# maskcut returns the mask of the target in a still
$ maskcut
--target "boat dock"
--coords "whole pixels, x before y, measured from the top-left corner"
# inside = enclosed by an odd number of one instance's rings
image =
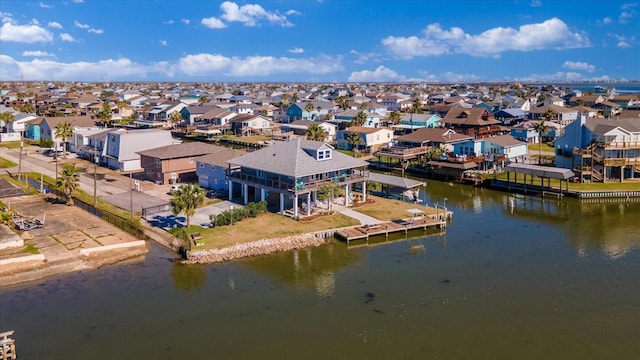
[[[416,230],[422,230],[426,232],[429,229],[442,229],[446,228],[447,220],[452,213],[450,211],[442,213],[437,217],[422,216],[376,224],[363,225],[341,229],[335,232],[335,237],[344,240],[348,243],[355,240],[369,240],[370,237],[377,236],[384,236],[388,239],[390,234],[404,232],[406,235],[409,231]]]
[[[0,333],[0,360],[14,360],[17,358],[16,354],[15,341],[9,336],[13,335],[14,331],[8,331]]]

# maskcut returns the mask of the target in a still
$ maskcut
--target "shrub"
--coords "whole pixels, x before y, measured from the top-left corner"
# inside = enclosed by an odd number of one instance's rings
[[[45,148],[51,148],[55,145],[54,144],[53,140],[49,139],[40,139],[39,144],[40,147]]]
[[[232,210],[228,210],[224,211],[217,215],[213,214],[209,216],[212,226],[224,226],[229,225],[235,222],[238,222],[245,218],[251,217],[255,217],[260,214],[267,212],[267,201],[262,201],[257,203],[251,203],[241,208],[235,208]]]

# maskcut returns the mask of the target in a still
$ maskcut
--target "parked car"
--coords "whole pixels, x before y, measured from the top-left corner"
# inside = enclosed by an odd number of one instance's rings
[[[212,189],[208,190],[207,189],[206,196],[208,198],[214,199],[218,197],[216,191]]]
[[[179,190],[180,187],[184,185],[182,184],[173,184],[175,185],[171,185],[170,189],[169,187],[169,192],[167,193],[172,194],[176,191]]]

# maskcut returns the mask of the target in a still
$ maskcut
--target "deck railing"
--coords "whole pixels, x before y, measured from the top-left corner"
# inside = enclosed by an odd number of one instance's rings
[[[376,156],[384,155],[391,156],[411,156],[423,154],[427,153],[432,147],[416,147],[412,148],[399,146],[393,146],[391,147],[383,147],[377,150]]]

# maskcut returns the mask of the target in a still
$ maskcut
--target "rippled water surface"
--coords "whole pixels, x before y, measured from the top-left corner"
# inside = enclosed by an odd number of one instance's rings
[[[430,182],[425,195],[427,203],[442,202],[455,213],[446,233],[363,246],[350,246],[336,242],[317,248],[216,265],[186,267],[173,262],[173,254],[155,245],[143,261],[47,279],[39,283],[0,289],[0,331],[14,329],[20,359],[273,359],[294,358],[317,359],[459,359],[463,358],[556,359],[640,359],[640,202],[583,202],[573,199],[557,200],[500,193],[454,184]]]

